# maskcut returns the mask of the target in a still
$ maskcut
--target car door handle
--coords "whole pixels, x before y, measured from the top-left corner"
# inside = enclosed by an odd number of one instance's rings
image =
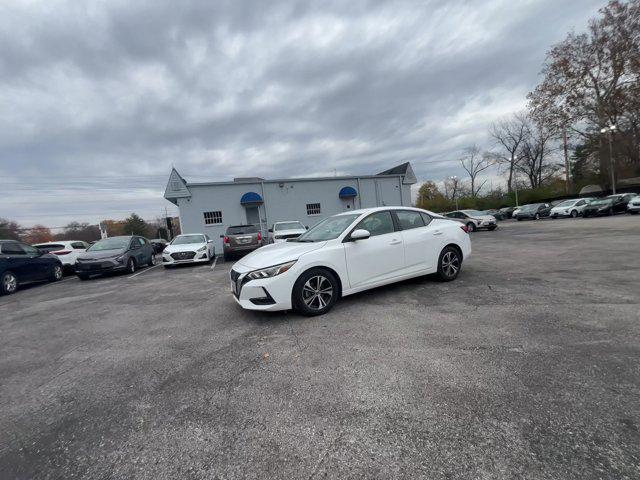
[[[440,230],[435,230],[434,232],[433,230],[433,235],[442,235],[443,232]]]
[[[396,245],[402,243],[401,240],[395,239],[393,239],[390,243],[390,245]]]

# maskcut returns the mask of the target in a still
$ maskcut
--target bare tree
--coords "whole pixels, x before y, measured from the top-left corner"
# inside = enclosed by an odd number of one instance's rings
[[[510,194],[513,187],[513,175],[517,158],[518,151],[525,139],[527,134],[527,118],[526,113],[520,112],[491,125],[490,130],[490,135],[497,143],[501,147],[499,152],[493,152],[495,162],[507,166],[508,175],[507,188]]]
[[[488,154],[483,154],[478,146],[475,145],[466,149],[463,156],[460,160],[462,166],[468,174],[470,178],[471,197],[476,197],[478,193],[482,188],[486,182],[486,180],[479,185],[477,184],[479,174],[493,165],[494,163],[492,156]]]
[[[444,196],[449,200],[454,200],[460,196],[461,184],[460,180],[457,176],[453,176],[445,179],[443,183],[444,185]]]
[[[559,149],[556,141],[557,137],[557,132],[553,126],[542,121],[530,121],[527,125],[527,133],[519,151],[518,159],[514,166],[528,178],[531,188],[537,188],[541,186],[548,180],[556,174],[561,167],[557,162],[554,162],[555,155]]]

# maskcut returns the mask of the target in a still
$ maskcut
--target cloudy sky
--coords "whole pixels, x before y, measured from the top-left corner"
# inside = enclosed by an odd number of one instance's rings
[[[133,210],[150,219],[160,215],[168,204],[161,196],[172,164],[189,180],[228,180],[236,176],[278,177],[373,173],[410,160],[420,181],[462,173],[457,159],[463,148],[474,143],[490,147],[486,129],[492,121],[524,107],[526,93],[535,85],[546,50],[572,29],[583,30],[604,0],[368,1],[183,0],[33,1],[3,0],[0,7],[0,215],[30,225],[41,223],[56,227],[74,220],[94,222],[104,218],[123,218]]]

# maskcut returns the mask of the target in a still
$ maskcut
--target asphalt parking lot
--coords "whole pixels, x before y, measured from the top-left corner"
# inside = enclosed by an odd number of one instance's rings
[[[324,317],[307,318],[292,314],[263,314],[242,311],[231,298],[227,277],[230,263],[165,270],[161,267],[82,283],[72,276],[58,283],[28,287],[0,301],[0,478],[176,479],[181,478],[405,478],[640,479],[640,216],[620,216],[611,218],[501,223],[498,231],[473,233],[473,253],[456,282],[443,284],[427,277],[347,297]]]

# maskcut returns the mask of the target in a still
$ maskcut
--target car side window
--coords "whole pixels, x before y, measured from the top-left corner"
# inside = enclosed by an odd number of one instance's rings
[[[425,224],[425,225],[429,225],[432,220],[432,217],[429,215],[423,212],[420,212],[421,215]]]
[[[24,249],[17,243],[12,242],[8,243],[3,243],[1,247],[1,250],[3,254],[15,255],[25,255],[26,253]]]
[[[377,212],[370,215],[364,219],[357,225],[355,229],[363,229],[369,231],[371,237],[391,233],[395,231],[390,211],[383,211],[381,212]]]
[[[577,202],[575,206],[581,206],[585,204],[586,202],[583,200],[579,200],[581,201]]]
[[[87,248],[82,242],[75,242],[71,244],[71,245],[73,249],[79,249],[83,250]]]
[[[143,246],[147,243],[146,240],[141,237],[138,237],[138,242],[139,242],[141,246]]]
[[[25,254],[34,255],[38,255],[42,252],[36,248],[29,245],[23,244],[19,246],[27,253]]]
[[[394,211],[398,219],[402,230],[408,230],[418,228],[425,226],[425,224],[419,212],[413,211],[398,210],[399,211]]]

